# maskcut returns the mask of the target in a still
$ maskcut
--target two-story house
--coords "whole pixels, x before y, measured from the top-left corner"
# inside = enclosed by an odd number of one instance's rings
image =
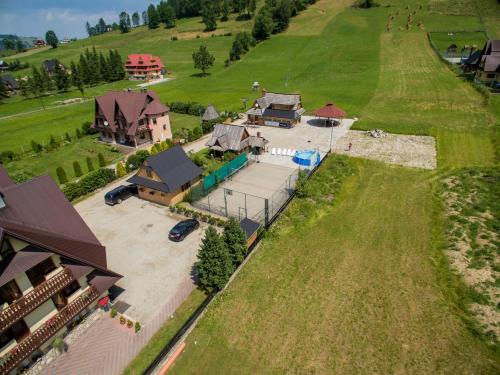
[[[108,289],[122,277],[107,268],[105,248],[98,240],[54,182],[49,176],[39,177],[21,184],[14,184],[4,169],[0,166],[0,373],[5,374],[28,367],[49,348],[55,337],[62,336],[93,310],[100,299],[107,295]]]
[[[151,80],[162,79],[165,72],[164,69],[164,65],[159,57],[151,54],[132,54],[128,56],[125,65],[125,69],[129,75],[129,79],[134,80]]]
[[[475,77],[476,80],[478,80],[487,85],[493,86],[497,86],[500,82],[500,40],[489,40],[481,52],[477,62],[477,67]]]
[[[121,144],[136,147],[143,144],[150,144],[172,138],[169,115],[169,108],[161,103],[156,93],[152,91],[135,92],[127,91],[120,92],[109,92],[104,95],[95,98],[95,120],[91,127],[99,131],[101,140],[105,142]]]
[[[134,176],[127,181],[138,185],[138,196],[143,199],[165,205],[174,205],[182,200],[189,191],[192,186],[200,183],[203,171],[195,164],[189,158],[181,146],[177,145],[167,150],[147,158],[135,176]]]
[[[305,110],[302,106],[300,94],[287,94],[267,92],[263,89],[263,96],[255,100],[253,107],[246,112],[248,117],[247,122],[250,124],[285,127],[292,127],[300,123],[302,114],[303,115]]]

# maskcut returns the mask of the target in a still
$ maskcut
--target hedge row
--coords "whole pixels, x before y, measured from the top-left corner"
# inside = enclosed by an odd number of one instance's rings
[[[116,179],[116,174],[114,170],[105,168],[102,168],[95,171],[91,172],[87,174],[77,182],[73,182],[69,183],[64,187],[62,191],[70,201],[72,201],[80,197],[90,193],[96,190],[105,186]]]
[[[201,220],[203,222],[209,223],[211,225],[215,225],[220,227],[224,227],[227,220],[215,217],[208,214],[204,214],[198,211],[180,205],[169,206],[170,211],[176,213],[181,214],[187,217],[190,217]]]

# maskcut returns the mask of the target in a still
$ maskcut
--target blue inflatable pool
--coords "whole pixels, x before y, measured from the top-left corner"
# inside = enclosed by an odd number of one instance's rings
[[[304,150],[300,151],[297,151],[294,156],[293,160],[296,164],[304,166],[313,166],[319,163],[320,161],[320,156],[319,152],[312,150]]]

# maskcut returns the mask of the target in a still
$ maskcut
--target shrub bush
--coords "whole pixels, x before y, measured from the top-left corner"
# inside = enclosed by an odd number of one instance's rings
[[[126,318],[124,316],[120,316],[120,324],[124,325],[126,322]]]
[[[60,184],[66,184],[68,181],[66,173],[63,167],[59,167],[56,169],[56,173],[58,177],[58,179]]]
[[[69,143],[71,142],[71,138],[68,132],[66,132],[65,135],[65,140]]]
[[[117,310],[113,308],[112,308],[110,312],[110,316],[111,318],[115,318],[117,314]]]
[[[87,156],[86,161],[88,172],[90,172],[94,171],[94,167],[92,161],[90,157],[88,157]]]
[[[127,172],[130,172],[139,168],[142,164],[150,155],[150,153],[146,150],[139,150],[139,151],[132,155],[131,155],[127,158],[125,167]]]
[[[102,153],[98,153],[98,163],[100,168],[101,166],[101,168],[106,166],[106,163],[104,157]]]
[[[133,324],[134,323],[130,320],[127,320],[127,326],[128,328],[132,328]]]
[[[77,182],[69,183],[63,188],[63,192],[70,201],[72,201],[78,198],[94,191],[105,186],[109,183],[116,179],[116,175],[114,171],[106,168],[102,168],[95,171],[89,173],[82,178]]]
[[[90,135],[97,134],[98,132],[97,130],[92,128],[91,126],[91,122],[85,121],[87,122],[84,122],[81,129],[83,134]]]
[[[78,161],[74,161],[73,164],[73,168],[75,176],[76,177],[81,177],[83,174],[80,164]]]
[[[0,153],[0,164],[7,163],[11,161],[15,160],[16,156],[14,152],[9,150],[7,150]]]
[[[36,141],[32,140],[31,143],[31,147],[34,153],[35,152],[37,154],[42,151],[42,146],[38,143]]]
[[[125,167],[122,162],[118,162],[116,166],[116,174],[118,178],[125,176],[127,173]]]
[[[177,41],[178,39],[178,37],[176,36],[172,36],[171,39],[173,41]]]
[[[136,322],[135,325],[135,331],[136,333],[140,331],[141,330],[141,326],[139,322]]]
[[[195,116],[198,116],[205,111],[205,107],[199,103],[195,102],[173,102],[169,104],[169,106],[171,111],[177,113],[187,114]]]
[[[77,128],[75,132],[76,136],[77,140],[78,139],[82,138],[82,134],[80,130],[80,129]]]

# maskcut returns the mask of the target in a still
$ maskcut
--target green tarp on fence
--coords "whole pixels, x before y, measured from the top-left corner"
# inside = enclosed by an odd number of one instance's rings
[[[224,181],[227,177],[231,175],[240,169],[246,164],[248,160],[248,156],[246,152],[225,164],[220,168],[210,174],[203,179],[203,187],[206,192],[215,185]]]

